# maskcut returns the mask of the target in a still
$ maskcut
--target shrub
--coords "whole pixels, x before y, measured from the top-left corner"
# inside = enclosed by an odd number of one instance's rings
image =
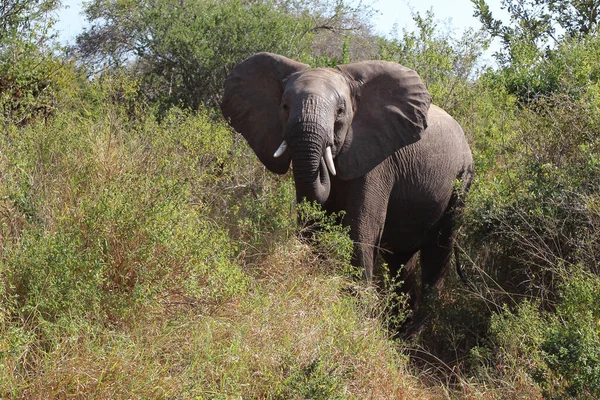
[[[407,371],[405,362],[371,313],[378,298],[345,274],[353,247],[346,230],[318,209],[309,212],[322,228],[316,255],[309,247],[295,239],[297,212],[291,206],[294,196],[291,177],[273,178],[257,161],[249,148],[209,111],[190,112],[172,108],[159,122],[147,106],[136,102],[138,85],[126,76],[107,76],[87,86],[80,99],[85,109],[60,111],[46,122],[33,122],[25,126],[5,125],[8,134],[1,136],[0,188],[0,397],[101,397],[122,398],[239,396],[246,397],[411,397],[428,395]]]
[[[424,82],[432,96],[433,102],[454,115],[456,110],[461,108],[461,103],[467,101],[472,94],[470,87],[472,83],[470,79],[476,75],[478,66],[478,59],[487,44],[481,32],[466,31],[460,39],[456,39],[450,30],[443,31],[436,20],[432,11],[428,11],[424,17],[419,14],[412,15],[418,29],[413,32],[403,31],[401,38],[384,39],[380,38],[377,58],[395,62],[415,70]]]
[[[540,311],[539,303],[523,302],[514,310],[506,308],[499,314],[493,317],[490,331],[493,339],[494,351],[491,363],[507,379],[512,379],[507,375],[517,373],[526,374],[539,385],[545,398],[596,398],[600,392],[599,377],[600,360],[598,352],[598,319],[600,311],[597,294],[599,277],[577,269],[559,289],[560,293],[555,312]]]
[[[18,125],[22,125],[39,118],[46,120],[55,112],[64,97],[68,97],[76,88],[78,76],[72,65],[52,53],[52,49],[39,49],[36,44],[21,40],[13,40],[0,50],[0,124],[11,123]]]
[[[210,218],[214,203],[222,199],[210,189],[221,183],[216,177],[224,173],[221,165],[233,146],[231,133],[224,125],[214,121],[209,112],[194,114],[173,110],[163,122],[157,122],[148,111],[137,111],[133,125],[126,102],[106,101],[88,109],[89,115],[67,112],[61,113],[47,123],[37,122],[24,127],[9,124],[4,127],[10,134],[1,136],[3,174],[0,186],[3,213],[0,217],[0,238],[3,248],[0,258],[1,331],[10,336],[1,346],[2,355],[18,365],[24,373],[46,354],[56,350],[65,335],[81,335],[100,330],[106,325],[116,326],[132,324],[139,312],[156,306],[161,299],[179,299],[212,307],[246,291],[249,283],[235,257],[240,250],[234,246],[228,231]],[[128,85],[109,83],[96,89],[105,92],[88,95],[112,98]]]

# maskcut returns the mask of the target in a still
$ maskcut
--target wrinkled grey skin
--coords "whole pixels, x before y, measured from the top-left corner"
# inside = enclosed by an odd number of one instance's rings
[[[404,279],[414,304],[420,291],[414,284],[415,254],[420,251],[422,286],[440,288],[452,253],[454,234],[454,223],[460,208],[460,194],[469,188],[473,174],[473,162],[470,150],[462,130],[456,121],[440,108],[431,104],[429,93],[416,73],[393,62],[369,61],[340,66],[336,69],[322,68],[309,69],[307,65],[274,54],[258,53],[237,65],[226,79],[222,111],[233,127],[244,136],[259,158],[268,169],[279,174],[286,173],[292,160],[297,198],[320,202],[327,211],[347,211],[342,223],[350,226],[350,234],[355,244],[353,264],[363,268],[368,281],[378,274],[376,260],[380,248],[392,274],[405,264]],[[334,177],[328,169],[322,155],[330,145],[337,173]],[[274,158],[274,154],[284,139],[289,146],[280,157]]]

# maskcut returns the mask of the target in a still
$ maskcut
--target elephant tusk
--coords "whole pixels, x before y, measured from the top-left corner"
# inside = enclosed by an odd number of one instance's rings
[[[325,149],[325,153],[324,156],[326,164],[331,174],[334,176],[336,175],[336,172],[333,160],[331,146],[329,146]]]
[[[284,153],[288,146],[285,140],[284,140],[274,154],[274,158],[278,158],[279,157]]]

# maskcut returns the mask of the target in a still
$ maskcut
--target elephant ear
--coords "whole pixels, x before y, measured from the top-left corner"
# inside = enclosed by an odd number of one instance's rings
[[[355,91],[355,114],[349,131],[343,146],[336,159],[340,179],[353,179],[364,175],[401,148],[419,140],[427,126],[427,113],[432,100],[423,82],[415,71],[392,62],[378,61],[365,61],[337,67],[358,86]]]
[[[294,61],[282,56],[263,52],[255,54],[237,65],[225,80],[224,93],[221,109],[224,117],[229,120],[233,128],[243,135],[260,160],[270,171],[283,175],[288,170],[291,158],[288,151],[276,159],[273,155],[283,140],[283,129],[279,113],[280,104],[284,86],[283,81],[291,74],[306,69],[308,65]]]

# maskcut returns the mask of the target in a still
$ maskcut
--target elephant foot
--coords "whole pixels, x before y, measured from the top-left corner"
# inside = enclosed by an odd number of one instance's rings
[[[425,321],[421,318],[415,319],[411,319],[406,321],[402,326],[400,331],[398,333],[398,339],[399,339],[405,342],[412,342],[419,338],[419,337],[425,328]]]

